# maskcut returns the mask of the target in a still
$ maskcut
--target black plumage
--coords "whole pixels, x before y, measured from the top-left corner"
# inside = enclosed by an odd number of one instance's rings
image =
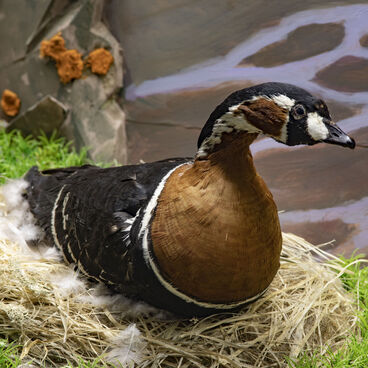
[[[66,262],[75,264],[88,277],[104,283],[113,290],[138,300],[144,300],[153,305],[184,316],[205,315],[218,310],[209,308],[205,308],[185,302],[171,293],[162,286],[144,259],[139,233],[142,217],[148,202],[164,175],[174,167],[192,161],[188,158],[174,158],[156,162],[137,165],[129,165],[121,167],[103,168],[89,165],[40,171],[35,166],[26,174],[25,179],[29,184],[25,196],[38,223],[45,232],[50,244],[55,244],[55,234]],[[137,221],[131,226],[135,216]]]
[[[62,253],[68,263],[76,263],[89,277],[103,281],[118,291],[129,294],[133,291],[129,287],[132,276],[132,251],[137,241],[130,231],[131,224],[139,209],[143,210],[164,175],[173,168],[191,160],[186,158],[176,158],[156,162],[138,165],[129,165],[121,167],[103,168],[89,165],[41,171],[34,167],[26,174],[25,179],[29,184],[26,195],[32,212],[51,243],[56,241],[60,244]],[[133,294],[137,293],[136,277],[134,283]]]

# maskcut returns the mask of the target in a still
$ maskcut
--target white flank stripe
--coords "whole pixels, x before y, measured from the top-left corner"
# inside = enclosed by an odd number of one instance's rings
[[[142,220],[141,228],[139,232],[139,238],[143,235],[142,246],[144,258],[146,262],[150,267],[161,284],[172,294],[189,303],[192,303],[203,308],[220,309],[231,309],[252,301],[256,299],[266,292],[267,288],[260,293],[252,297],[242,301],[227,304],[202,302],[188,296],[177,289],[162,276],[149,251],[148,242],[149,225],[153,212],[157,205],[158,199],[162,191],[167,180],[174,171],[185,164],[180,164],[168,172],[163,178],[156,189],[147,206],[144,214]]]
[[[76,264],[77,262],[77,260],[74,256],[70,246],[70,242],[67,243],[67,248],[71,257]]]
[[[51,231],[53,236],[54,242],[58,248],[62,251],[62,247],[59,242],[58,239],[56,232],[55,223],[55,218],[56,212],[61,195],[64,189],[65,185],[63,185],[58,194],[54,203],[54,204],[51,216]]]
[[[101,280],[94,276],[89,274],[84,268],[81,262],[80,261],[79,259],[77,263],[78,268],[82,273],[90,278],[92,278],[99,282],[101,281]]]
[[[64,198],[63,203],[62,213],[63,221],[63,229],[66,230],[66,222],[68,218],[68,215],[65,215],[65,210],[68,200],[69,200],[70,192],[68,192]]]
[[[128,225],[130,226],[126,226],[128,227],[124,229],[123,232],[125,232],[130,233],[132,226],[132,224]]]
[[[133,218],[128,218],[126,221],[125,219],[125,223],[132,225],[135,219],[135,217],[131,217]]]

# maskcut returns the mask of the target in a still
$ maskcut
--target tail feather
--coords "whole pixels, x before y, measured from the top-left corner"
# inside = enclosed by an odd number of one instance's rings
[[[48,235],[50,231],[50,218],[56,197],[62,186],[62,182],[55,177],[51,175],[46,176],[41,173],[35,165],[27,173],[24,178],[29,184],[26,190],[25,196],[29,204],[31,212],[35,217],[39,226],[46,231]]]

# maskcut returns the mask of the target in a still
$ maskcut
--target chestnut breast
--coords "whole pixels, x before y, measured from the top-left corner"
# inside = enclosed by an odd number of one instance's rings
[[[263,181],[255,171],[250,155],[248,167],[243,168],[241,173],[234,171],[234,178],[229,177],[221,167],[208,160],[182,166],[175,170],[167,181],[159,199],[151,229],[152,248],[162,274],[174,286],[187,295],[201,300],[216,303],[224,303],[244,300],[261,292],[269,285],[278,270],[281,247],[281,233],[276,206],[270,193]]]

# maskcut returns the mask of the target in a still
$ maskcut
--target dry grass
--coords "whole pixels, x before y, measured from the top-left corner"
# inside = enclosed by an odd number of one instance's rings
[[[294,356],[309,350],[324,352],[327,347],[338,348],[342,346],[346,337],[355,329],[356,317],[353,300],[344,290],[337,273],[344,271],[336,258],[331,265],[331,256],[300,238],[290,234],[284,234],[283,252],[280,271],[264,296],[245,310],[232,314],[215,315],[203,319],[181,320],[164,318],[156,313],[146,314],[129,313],[129,309],[137,309],[134,305],[121,298],[106,297],[98,303],[88,296],[97,292],[90,284],[86,289],[82,282],[71,294],[57,287],[56,276],[62,274],[69,275],[73,272],[61,262],[48,258],[36,257],[17,241],[6,239],[0,240],[0,330],[2,335],[18,341],[23,346],[22,357],[26,360],[32,358],[37,365],[62,366],[67,360],[76,364],[79,356],[89,361],[102,355],[102,363],[110,350],[114,349],[112,354],[120,354],[125,364],[143,367],[281,367],[286,365],[285,357]]]

